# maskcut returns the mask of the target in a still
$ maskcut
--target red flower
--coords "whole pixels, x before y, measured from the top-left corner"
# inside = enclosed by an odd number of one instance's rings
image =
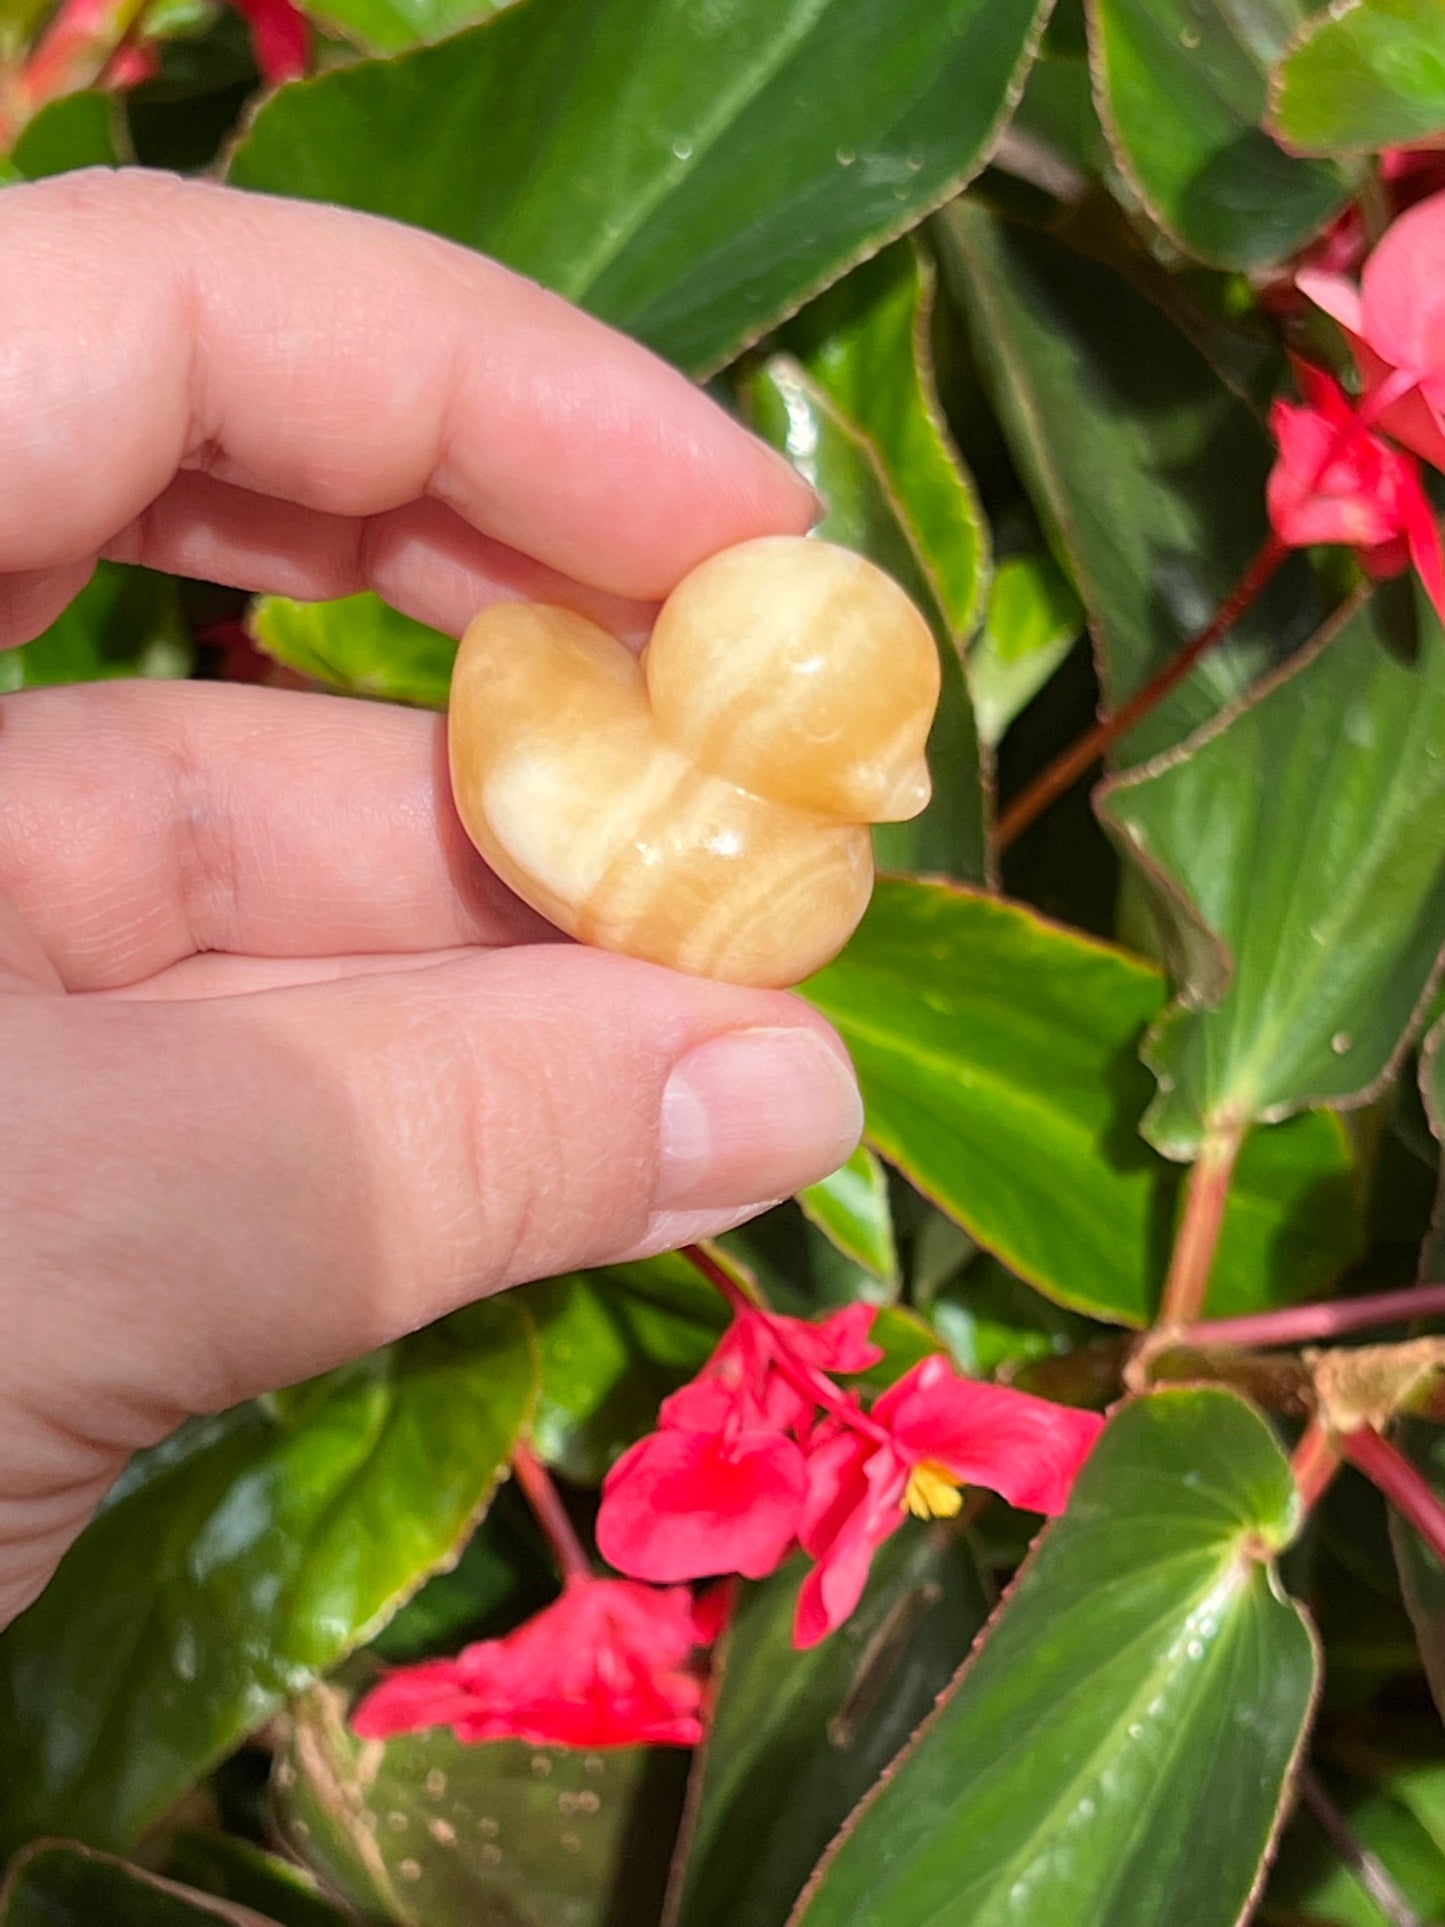
[[[304,74],[309,64],[310,32],[306,17],[290,0],[231,0],[247,22],[253,51],[260,74],[269,85],[275,86]]]
[[[809,1489],[798,1533],[803,1547],[817,1562],[800,1593],[794,1636],[796,1646],[810,1647],[849,1618],[863,1590],[874,1551],[911,1514],[922,1517],[952,1517],[961,1509],[960,1483],[983,1485],[1021,1508],[1053,1514],[1063,1510],[1073,1479],[1104,1423],[1097,1415],[1068,1408],[1013,1390],[961,1377],[941,1355],[920,1362],[876,1402],[870,1417],[883,1439],[830,1420],[808,1460]]]
[[[1277,400],[1269,419],[1280,455],[1268,479],[1266,498],[1271,525],[1280,540],[1293,548],[1318,543],[1346,543],[1355,549],[1365,570],[1377,577],[1396,575],[1413,563],[1435,607],[1445,621],[1445,570],[1437,526],[1414,462],[1371,432],[1335,381],[1320,371],[1299,363],[1296,370],[1307,400],[1303,407]]]
[[[693,1650],[711,1640],[716,1614],[682,1587],[661,1591],[623,1580],[580,1579],[570,1582],[558,1600],[504,1638],[473,1644],[456,1656],[398,1669],[363,1699],[353,1715],[353,1727],[364,1738],[382,1738],[431,1726],[449,1725],[465,1743],[514,1737],[531,1743],[596,1748],[642,1744],[695,1745],[701,1737],[702,1682],[691,1666]]]
[[[698,1377],[662,1405],[659,1430],[635,1444],[607,1474],[597,1524],[597,1544],[609,1563],[640,1578],[666,1583],[726,1572],[759,1579],[776,1569],[793,1545],[808,1485],[804,1447],[820,1401],[807,1382],[827,1371],[858,1372],[883,1356],[866,1338],[874,1308],[855,1304],[817,1324],[754,1310],[740,1313]]]

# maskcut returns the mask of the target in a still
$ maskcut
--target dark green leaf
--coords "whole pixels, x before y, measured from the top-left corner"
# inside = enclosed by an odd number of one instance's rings
[[[1084,612],[1074,589],[1049,555],[1038,553],[1009,556],[996,564],[982,629],[968,655],[967,672],[980,738],[990,749],[995,748],[1016,715],[1023,709],[1063,661],[1084,627]]]
[[[839,1840],[796,1919],[808,1927],[933,1927],[945,1921],[992,1927],[1026,1921],[1084,1927],[1231,1927],[1245,1915],[1283,1804],[1315,1688],[1316,1647],[1304,1616],[1277,1593],[1268,1558],[1293,1536],[1297,1506],[1291,1473],[1264,1421],[1232,1393],[1201,1389],[1158,1393],[1118,1412],[1079,1478],[1068,1514],[1046,1531],[950,1696]]]
[[[534,1397],[536,1364],[531,1330],[513,1303],[497,1301],[474,1308],[292,1393],[200,1422],[133,1466],[36,1603],[0,1637],[0,1746],[8,1766],[0,1786],[0,1850],[58,1828],[101,1846],[131,1842],[195,1780],[281,1703],[379,1628],[428,1573],[449,1562],[486,1503]]]
[[[818,533],[870,557],[901,583],[929,620],[939,646],[943,685],[938,714],[927,745],[934,797],[921,816],[909,822],[874,827],[875,854],[885,868],[923,870],[969,881],[984,881],[987,861],[984,799],[978,742],[961,663],[935,593],[919,562],[899,506],[889,490],[873,448],[794,359],[779,354],[746,377],[741,387],[746,410],[761,435],[783,450],[829,505]]]
[[[1353,151],[1367,152],[1428,139],[1445,131],[1445,49],[1437,0],[1338,0],[1307,22],[1275,67],[1271,92],[1271,122],[1279,136],[1297,150],[1330,154]]]
[[[882,252],[809,307],[786,333],[785,341],[848,421],[870,440],[918,556],[929,574],[953,639],[964,642],[976,627],[988,572],[988,534],[974,487],[953,442],[936,391],[930,334],[937,271],[911,237]]]
[[[656,1920],[678,1815],[686,1756],[681,1750],[625,1748],[593,1753],[498,1741],[463,1747],[446,1728],[364,1745],[345,1725],[345,1699],[332,1688],[318,1688],[298,1702],[273,1783],[275,1814],[283,1839],[373,1927],[630,1927]]]
[[[195,653],[180,612],[175,582],[169,577],[102,562],[89,584],[42,636],[19,648],[0,653],[0,694],[26,687],[135,676],[168,678],[188,675]]]
[[[1269,66],[1308,9],[1302,0],[1093,0],[1090,23],[1101,114],[1110,131],[1117,159],[1154,218],[1188,252],[1215,265],[1251,269],[1278,262],[1301,248],[1349,198],[1350,185],[1337,166],[1291,157],[1262,128]]]
[[[861,927],[839,960],[808,982],[806,993],[840,1029],[860,1070],[871,1142],[1011,1269],[1062,1303],[1123,1323],[1148,1323],[1162,1282],[1175,1206],[1177,1175],[1136,1136],[1151,1085],[1137,1058],[1138,1041],[1164,1000],[1160,975],[1125,953],[1043,922],[1021,907],[972,893],[913,881],[883,880]],[[1359,1216],[1342,1135],[1335,1121],[1317,1117],[1286,1132],[1255,1133],[1246,1146],[1228,1210],[1209,1302],[1215,1313],[1285,1302],[1318,1289],[1358,1248]]]
[[[722,1657],[723,1679],[708,1740],[697,1767],[696,1809],[683,1876],[668,1927],[781,1927],[820,1854],[851,1811],[911,1736],[960,1665],[987,1615],[990,1603],[968,1548],[951,1529],[904,1527],[881,1549],[860,1607],[840,1631],[805,1654],[792,1650],[791,1631],[802,1568],[794,1563],[745,1595],[729,1631]]]
[[[231,1927],[278,1927],[258,1913],[184,1889],[139,1869],[66,1842],[44,1842],[16,1860],[0,1893],[0,1927],[207,1927],[221,1921]]]
[[[21,176],[34,180],[89,166],[117,166],[127,157],[122,148],[119,106],[115,95],[94,90],[69,94],[44,106],[24,127],[9,158]]]
[[[169,1876],[204,1894],[254,1911],[280,1927],[347,1927],[342,1915],[320,1896],[315,1881],[295,1864],[234,1837],[212,1832],[184,1830],[172,1837],[167,1865]]]
[[[987,1253],[980,1253],[956,1276],[944,1283],[928,1305],[928,1316],[962,1369],[971,1376],[986,1378],[1071,1351],[1086,1341],[1092,1329],[1080,1316],[1060,1308],[1018,1278]]]
[[[1445,1567],[1416,1531],[1392,1511],[1388,1524],[1404,1601],[1414,1627],[1424,1671],[1437,1706],[1445,1718]],[[1445,1430],[1419,1420],[1407,1419],[1397,1427],[1397,1440],[1440,1498],[1445,1503]]]
[[[969,320],[974,347],[1023,476],[1082,594],[1095,634],[1106,701],[1115,707],[1164,665],[1207,622],[1267,535],[1263,486],[1273,456],[1265,429],[1167,315],[1112,269],[965,202],[936,223],[946,280]],[[1120,762],[1137,761],[1171,745],[1248,687],[1269,663],[1306,639],[1316,623],[1313,593],[1303,561],[1289,567],[1180,686],[1122,739]]]
[[[596,1484],[627,1445],[654,1427],[660,1401],[701,1368],[729,1320],[724,1302],[684,1258],[669,1255],[639,1263],[553,1278],[524,1287],[519,1296],[535,1323],[541,1347],[541,1385],[533,1427],[533,1443],[540,1456],[578,1483]]]
[[[262,107],[233,158],[230,177],[242,185],[371,209],[436,231],[496,256],[642,339],[694,373],[716,369],[863,254],[910,227],[981,167],[1021,85],[1042,9],[1019,0],[739,0],[720,8],[683,0],[527,0],[440,47],[332,73],[282,90]]]
[[[363,594],[317,603],[301,603],[282,597],[261,598],[252,612],[249,623],[258,645],[271,657],[303,674],[348,692],[429,707],[446,707],[457,642],[389,607],[373,594]]]
[[[802,1212],[844,1253],[885,1283],[897,1284],[897,1255],[885,1172],[867,1146],[860,1146],[850,1159],[831,1176],[797,1194]]]
[[[1160,1079],[1145,1129],[1170,1156],[1190,1156],[1207,1133],[1257,1118],[1278,1119],[1310,1105],[1357,1102],[1377,1085],[1402,1046],[1445,941],[1445,644],[1424,596],[1414,599],[1414,630],[1402,635],[1398,617],[1411,598],[1380,590],[1334,635],[1173,756],[1112,786],[1101,812],[1122,848],[1152,882],[1173,940],[1181,997],[1151,1035],[1146,1057]]]

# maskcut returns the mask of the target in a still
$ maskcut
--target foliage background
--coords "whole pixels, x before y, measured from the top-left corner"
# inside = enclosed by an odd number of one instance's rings
[[[878,837],[889,878],[846,954],[805,988],[853,1049],[868,1103],[869,1146],[836,1178],[725,1241],[781,1310],[877,1302],[891,1377],[933,1347],[973,1372],[1099,1407],[1122,1393],[1132,1336],[1156,1319],[1190,1163],[1230,1169],[1205,1312],[1234,1317],[1431,1278],[1442,1071],[1428,1033],[1445,926],[1445,637],[1406,584],[1360,590],[1339,556],[1296,557],[1191,674],[1116,744],[1101,788],[1076,787],[1004,851],[996,815],[1093,716],[1143,686],[1211,616],[1265,538],[1266,404],[1287,383],[1286,346],[1342,367],[1341,343],[1290,294],[1290,263],[1342,220],[1389,217],[1380,151],[1445,136],[1445,44],[1436,0],[1350,0],[1319,15],[1290,0],[652,0],[333,0],[315,10],[312,77],[261,89],[239,20],[206,0],[155,0],[106,19],[154,49],[150,79],[58,97],[18,129],[0,179],[134,159],[390,214],[498,256],[657,348],[788,453],[830,505],[823,531],[891,568],[930,614],[946,671],[929,812]],[[1284,1457],[1315,1394],[1299,1356],[1192,1350],[1155,1359],[1155,1378],[1187,1380],[1121,1406],[1076,1495],[995,1612],[1034,1526],[999,1504],[892,1541],[853,1624],[806,1657],[787,1648],[792,1572],[748,1592],[724,1649],[714,1730],[686,1788],[681,1755],[458,1746],[446,1732],[362,1747],[344,1708],[380,1667],[507,1628],[551,1595],[555,1579],[504,1467],[525,1434],[586,1517],[600,1475],[716,1340],[724,1310],[683,1261],[540,1281],[301,1388],[194,1425],[132,1467],[42,1599],[0,1639],[0,1854],[12,1854],[3,1923],[488,1923],[488,1927],[784,1927],[1316,1923],[1361,1927],[1445,1919],[1445,1749],[1429,1683],[1445,1677],[1445,1574],[1351,1471],[1304,1519]],[[308,608],[108,567],[47,635],[0,661],[0,690],[107,675],[262,676],[410,703],[443,703],[453,644],[365,596]],[[1438,1489],[1445,1458],[1426,1398],[1400,1439]],[[15,58],[46,28],[45,8],[6,0],[0,55]],[[941,1693],[944,1706],[814,1875],[824,1850]]]

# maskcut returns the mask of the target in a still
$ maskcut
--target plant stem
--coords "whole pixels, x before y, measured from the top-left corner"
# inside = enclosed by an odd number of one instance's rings
[[[678,1254],[690,1263],[710,1285],[718,1291],[735,1315],[756,1311],[760,1308],[752,1302],[740,1286],[716,1260],[699,1245],[693,1244],[682,1248]]]
[[[1205,1298],[1235,1163],[1243,1140],[1243,1126],[1234,1126],[1209,1132],[1188,1178],[1184,1212],[1178,1229],[1156,1326],[1172,1334],[1175,1328],[1198,1320]]]
[[[525,1498],[552,1550],[564,1583],[568,1585],[596,1578],[594,1568],[574,1528],[555,1485],[546,1469],[528,1446],[519,1442],[514,1448],[511,1458],[512,1469]]]
[[[1187,1325],[1170,1336],[1181,1346],[1235,1346],[1252,1348],[1310,1343],[1361,1330],[1417,1319],[1445,1315],[1445,1284],[1430,1283],[1357,1298],[1316,1303],[1279,1310]]]
[[[1328,1427],[1317,1414],[1312,1416],[1301,1435],[1291,1458],[1291,1466],[1303,1510],[1307,1513],[1312,1510],[1333,1480],[1342,1462],[1340,1444]]]
[[[997,849],[1006,849],[1028,826],[1187,676],[1199,659],[1221,640],[1258,597],[1281,565],[1288,550],[1273,534],[1263,542],[1241,577],[1203,628],[1181,648],[1171,660],[1111,714],[1099,720],[1038,775],[1003,812],[996,827]]]
[[[1373,1853],[1364,1847],[1311,1770],[1302,1766],[1298,1776],[1298,1787],[1302,1799],[1342,1859],[1350,1868],[1372,1901],[1393,1927],[1421,1927],[1421,1922],[1385,1867]]]
[[[1386,1437],[1369,1426],[1340,1436],[1340,1448],[1345,1459],[1363,1473],[1378,1489],[1399,1514],[1420,1534],[1440,1561],[1445,1564],[1445,1509],[1435,1491],[1411,1462]]]

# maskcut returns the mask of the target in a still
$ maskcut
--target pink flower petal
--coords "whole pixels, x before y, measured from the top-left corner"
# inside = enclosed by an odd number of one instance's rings
[[[597,1525],[598,1545],[605,1559],[619,1570],[647,1580],[674,1581],[731,1572],[758,1579],[775,1570],[793,1544],[807,1486],[805,1459],[796,1442],[778,1433],[742,1432],[734,1440],[678,1430],[654,1433],[631,1448],[607,1475]]]

